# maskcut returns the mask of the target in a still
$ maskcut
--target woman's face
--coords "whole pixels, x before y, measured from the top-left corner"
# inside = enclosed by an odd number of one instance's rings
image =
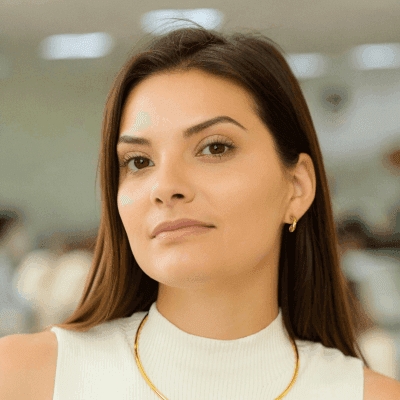
[[[118,208],[135,259],[146,274],[163,285],[180,288],[197,288],[204,285],[225,284],[231,280],[240,280],[261,270],[278,268],[281,232],[284,224],[292,223],[289,205],[297,187],[285,178],[269,132],[252,109],[253,100],[247,92],[233,83],[198,70],[186,72],[157,74],[148,78],[135,87],[129,95],[122,112],[119,136],[140,137],[152,142],[148,145],[120,143],[117,148],[120,163],[129,157],[137,156],[120,169]],[[178,239],[153,238],[151,234],[156,225],[167,220],[175,220],[182,218],[197,219],[215,227],[196,235],[187,235]],[[182,134],[187,128],[218,116],[227,116],[235,120],[245,128],[226,122],[213,125],[187,138]],[[221,144],[208,145],[215,140]]]

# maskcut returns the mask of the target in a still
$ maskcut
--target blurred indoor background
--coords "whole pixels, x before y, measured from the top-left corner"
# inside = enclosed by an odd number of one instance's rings
[[[237,0],[189,3],[184,1],[148,2],[114,0],[76,1],[36,0],[1,0],[0,5],[0,336],[37,332],[50,324],[62,322],[78,304],[91,263],[101,211],[99,186],[95,182],[100,142],[101,121],[107,94],[116,73],[141,42],[168,30],[183,27],[185,23],[166,25],[166,18],[186,18],[208,28],[226,32],[256,30],[276,41],[287,54],[287,59],[300,82],[315,124],[326,167],[340,242],[341,265],[367,322],[358,327],[358,341],[372,369],[387,376],[400,380],[400,17],[400,0],[319,0],[243,1]]]

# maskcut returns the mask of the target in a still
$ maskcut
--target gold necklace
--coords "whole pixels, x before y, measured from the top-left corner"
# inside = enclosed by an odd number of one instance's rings
[[[148,312],[140,324],[136,334],[134,347],[135,355],[136,362],[141,373],[144,378],[148,384],[159,397],[164,400],[169,400],[159,392],[151,382],[145,373],[139,358],[138,349],[138,339],[142,328],[143,328],[144,324],[148,317],[149,313]],[[294,374],[290,383],[283,393],[274,400],[279,400],[283,398],[288,392],[291,388],[297,378],[299,366],[299,358],[297,350],[295,345],[291,339],[292,345],[294,349],[296,356],[296,365]]]

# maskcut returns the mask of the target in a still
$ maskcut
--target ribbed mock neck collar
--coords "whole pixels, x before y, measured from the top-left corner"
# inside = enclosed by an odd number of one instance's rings
[[[228,376],[237,376],[250,382],[255,369],[261,370],[266,383],[271,382],[283,376],[292,376],[294,372],[296,356],[289,337],[283,323],[281,307],[277,317],[270,325],[258,332],[249,336],[233,340],[220,340],[201,337],[186,333],[174,325],[159,312],[154,301],[149,310],[149,315],[140,333],[138,347],[140,359],[146,374],[156,380],[159,374],[171,373],[171,378],[186,376],[187,378],[200,376],[216,379]],[[135,337],[130,337],[129,341],[133,349]]]

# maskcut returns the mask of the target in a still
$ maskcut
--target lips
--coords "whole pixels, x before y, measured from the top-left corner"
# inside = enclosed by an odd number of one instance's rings
[[[173,221],[166,221],[156,226],[151,235],[152,239],[160,233],[166,231],[170,231],[190,226],[195,226],[214,227],[214,226],[205,222],[197,220],[192,219],[188,219],[184,218],[186,219],[180,219]]]

